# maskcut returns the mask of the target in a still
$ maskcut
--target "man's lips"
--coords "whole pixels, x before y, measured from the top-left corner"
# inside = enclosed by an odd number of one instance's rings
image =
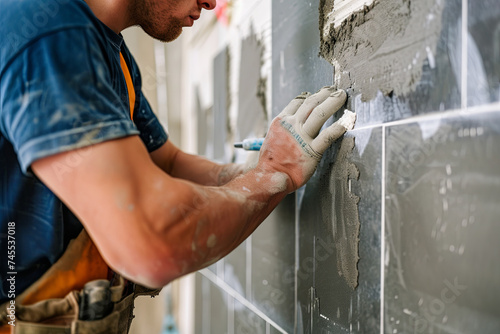
[[[193,26],[195,20],[198,20],[200,18],[200,14],[192,14],[194,15],[190,15],[186,18],[186,22],[185,25],[188,26]]]

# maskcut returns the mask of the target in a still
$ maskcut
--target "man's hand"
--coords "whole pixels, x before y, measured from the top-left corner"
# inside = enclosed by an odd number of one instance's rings
[[[273,120],[260,152],[259,163],[265,170],[272,170],[285,173],[290,177],[291,183],[288,190],[292,192],[299,188],[307,182],[314,172],[325,150],[348,130],[353,128],[355,120],[355,114],[347,110],[339,120],[319,133],[320,129],[329,118],[345,104],[347,94],[342,90],[334,91],[333,87],[325,87],[313,95],[303,93],[290,102],[288,106]]]

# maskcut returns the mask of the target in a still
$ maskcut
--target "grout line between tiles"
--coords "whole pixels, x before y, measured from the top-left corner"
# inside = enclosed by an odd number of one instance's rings
[[[381,231],[380,240],[381,244],[380,249],[380,302],[380,333],[384,334],[384,295],[385,283],[384,285],[385,277],[385,176],[386,178],[385,171],[386,153],[385,149],[386,143],[386,128],[385,124],[382,128],[382,147],[381,176]]]
[[[224,269],[225,271],[224,264],[224,259],[219,260],[221,261],[216,262],[216,270],[217,276],[219,276],[223,281],[224,279]]]
[[[247,238],[246,243],[246,294],[247,298],[250,298],[251,294],[252,271],[252,237],[251,235]]]
[[[299,236],[299,217],[300,209],[299,196],[299,192],[295,192],[295,250],[294,273],[294,328],[296,333],[297,331],[298,321],[297,316],[298,318],[298,272],[300,256],[299,247],[300,243]]]
[[[467,109],[468,101],[468,90],[467,86],[468,82],[468,23],[468,0],[462,0],[462,16],[461,37],[462,41],[461,42],[461,105],[462,109]]]
[[[234,316],[235,318],[235,314],[234,310],[235,310],[234,304],[234,300],[228,293],[227,297],[228,307],[228,321],[227,325],[228,333],[230,334],[234,334],[235,332],[235,321]]]
[[[315,275],[317,270],[316,265],[317,262],[315,257],[316,251],[316,235],[314,235],[312,236],[313,252],[313,266],[312,275],[313,273],[312,286],[315,287],[316,287],[316,275]]]
[[[353,129],[348,131],[348,133],[352,133],[359,130],[364,130],[383,127],[389,127],[412,123],[432,120],[453,118],[457,116],[466,116],[477,115],[485,113],[500,112],[500,102],[496,102],[488,104],[479,106],[469,107],[465,109],[454,109],[446,111],[440,112],[432,112],[428,114],[414,116],[408,118],[384,123],[372,124]]]
[[[235,299],[264,320],[269,323],[275,328],[282,333],[287,334],[287,332],[283,329],[265,314],[261,311],[254,305],[242,296],[225,282],[219,277],[209,270],[205,268],[199,271],[198,272],[213,283],[223,290],[229,295]]]
[[[203,298],[202,303],[203,305],[202,320],[203,326],[204,324],[202,331],[204,332],[201,334],[210,334],[208,333],[207,333],[209,328],[211,328],[211,319],[209,309],[210,311],[211,294],[210,289],[209,282],[205,280],[202,280],[202,286],[203,292],[205,292],[208,297],[209,298]]]

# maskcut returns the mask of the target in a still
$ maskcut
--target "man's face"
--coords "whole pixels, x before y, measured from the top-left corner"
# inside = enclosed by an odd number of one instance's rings
[[[130,13],[132,21],[136,24],[140,25],[146,33],[155,38],[164,42],[174,41],[181,33],[183,27],[188,27],[193,25],[194,21],[200,17],[202,8],[210,10],[215,7],[216,0],[132,0],[130,3]]]

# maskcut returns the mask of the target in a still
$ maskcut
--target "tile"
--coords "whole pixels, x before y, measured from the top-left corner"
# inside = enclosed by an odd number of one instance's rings
[[[223,259],[223,276],[220,276],[221,273],[219,273],[219,277],[223,277],[224,281],[242,296],[246,297],[247,270],[246,253],[246,240]]]
[[[288,195],[252,235],[252,250],[251,301],[263,312],[280,326],[288,331],[293,333],[294,319],[295,287],[294,267],[295,263],[295,195]]]
[[[367,102],[363,102],[360,94],[349,98],[347,104],[347,108],[354,111],[357,115],[355,129],[376,125],[396,120],[408,118],[413,116],[414,112],[407,101],[392,94],[388,96],[384,95],[380,92],[378,92],[375,98]],[[338,111],[337,114],[341,114]]]
[[[440,31],[435,32],[440,35],[434,53],[430,45],[425,51],[426,55],[421,70],[421,76],[412,91],[405,95],[397,95],[392,93],[385,95],[379,92],[376,97],[368,101],[361,101],[361,94],[350,94],[348,99],[347,106],[358,114],[358,119],[356,123],[356,128],[361,128],[368,125],[379,124],[403,119],[418,115],[461,108],[461,74],[462,70],[461,49],[461,29],[462,25],[461,16],[461,1],[446,1],[442,10]],[[401,67],[398,71],[405,72],[406,68]]]
[[[268,324],[269,329],[270,330],[265,333],[267,334],[279,334],[283,333],[271,325]]]
[[[211,265],[207,267],[207,268],[215,274],[217,275],[217,264],[215,263]]]
[[[229,333],[228,328],[228,297],[227,293],[215,285],[201,274],[197,272],[195,284],[196,289],[195,304],[195,333],[205,334],[218,333]]]
[[[213,158],[218,161],[224,162],[225,154],[225,145],[228,135],[229,126],[228,125],[229,92],[229,75],[228,71],[229,63],[229,50],[226,46],[214,59],[214,72],[214,82],[213,86],[214,94],[214,102],[211,123],[213,123],[212,133],[213,141]]]
[[[388,127],[386,141],[386,179],[384,273],[384,332],[439,333],[495,333],[500,331],[500,284],[500,267],[498,263],[500,248],[498,241],[500,208],[497,203],[500,198],[500,125],[500,110],[497,112],[458,116],[439,120],[423,120],[417,123]]]
[[[340,230],[343,211],[341,207],[342,199],[351,195],[336,188],[340,183],[348,180],[339,180],[334,169],[340,167],[336,162],[341,140],[327,151],[316,173],[306,186],[303,196],[300,200],[299,231],[300,229],[298,270],[297,274],[298,300],[297,329],[299,333],[314,333],[322,331],[326,333],[340,333],[352,330],[361,333],[377,332],[380,321],[380,245],[382,132],[381,128],[351,131],[346,137],[354,139],[355,146],[345,160],[356,166],[359,171],[359,180],[351,179],[351,193],[359,197],[358,210],[360,224],[358,249],[359,259],[357,265],[358,275],[358,286],[354,289],[349,286],[346,278],[339,274],[339,265],[343,259],[340,243],[336,242]]]
[[[229,333],[228,328],[228,296],[226,292],[210,282],[210,314],[209,312],[210,320],[210,333]]]
[[[476,0],[468,2],[468,38],[467,42],[468,70],[467,76],[468,80],[468,105],[473,106],[487,103],[500,101],[500,7],[498,1],[494,0]]]
[[[213,150],[209,149],[213,146],[213,123],[211,119],[211,110],[203,108],[201,104],[199,87],[196,86],[194,96],[195,94],[195,101],[194,106],[197,119],[197,152],[199,155],[206,156],[212,158],[213,154]]]
[[[259,138],[265,135],[267,128],[267,114],[266,91],[267,79],[262,77],[261,70],[263,63],[264,45],[252,28],[250,34],[241,41],[241,54],[239,74],[238,93],[238,113],[236,125],[237,129],[236,140],[242,140],[248,138]]]
[[[209,282],[199,273],[195,273],[195,309],[194,324],[195,332],[203,334],[208,330],[203,331],[204,328],[209,328],[205,325],[204,321],[207,315],[209,308],[209,301],[208,288],[204,288],[204,284]]]
[[[415,91],[404,97],[400,97],[400,103],[406,103],[414,116],[430,112],[441,111],[460,108],[461,100],[460,82],[462,61],[461,52],[461,29],[462,25],[461,16],[461,0],[457,1],[445,1],[444,8],[441,17],[441,31],[437,32],[440,36],[437,44],[435,54],[431,54],[427,50],[427,58],[422,68],[422,75],[419,82],[417,83]],[[401,118],[395,117],[386,121],[393,121]]]
[[[272,64],[273,74],[272,91],[273,117],[277,116],[286,105],[296,96],[304,91],[315,92],[322,87],[333,83],[333,66],[319,56],[318,13],[319,0],[306,1],[296,0],[288,1],[272,1]]]
[[[234,334],[266,334],[266,323],[263,319],[253,312],[251,311],[242,304],[236,300],[234,300]]]

